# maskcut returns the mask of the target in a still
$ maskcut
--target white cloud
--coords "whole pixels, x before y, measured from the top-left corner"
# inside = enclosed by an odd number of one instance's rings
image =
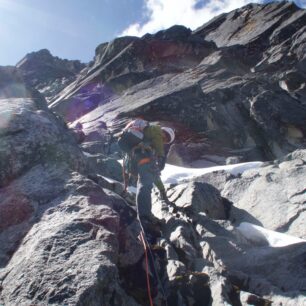
[[[145,16],[148,21],[143,24],[137,23],[131,25],[121,33],[122,36],[130,35],[133,36],[141,36],[147,33],[154,33],[162,29],[168,28],[176,24],[181,25],[185,25],[193,30],[213,18],[213,17],[222,13],[230,11],[243,6],[251,2],[261,2],[264,0],[205,0],[204,6],[199,3],[204,1],[194,0],[145,0]],[[200,8],[196,9],[197,4]]]

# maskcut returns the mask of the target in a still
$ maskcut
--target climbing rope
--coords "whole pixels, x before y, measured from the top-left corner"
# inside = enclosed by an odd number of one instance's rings
[[[147,250],[147,246],[145,241],[143,232],[140,233],[141,240],[143,244],[145,254],[146,266],[146,277],[148,293],[150,304],[150,306],[154,306],[152,297],[151,292],[151,288],[149,276],[149,266]]]
[[[141,229],[140,237],[143,244],[145,254],[146,262],[146,273],[148,292],[150,302],[150,306],[154,306],[153,303],[151,293],[151,289],[149,277],[149,265],[148,254],[147,249],[149,252],[150,256],[152,260],[153,271],[155,275],[162,293],[163,297],[164,297],[165,305],[166,306],[168,305],[167,302],[166,294],[159,276],[157,272],[153,254],[148,241],[146,237],[144,229],[141,222],[140,218],[138,216],[138,219]]]

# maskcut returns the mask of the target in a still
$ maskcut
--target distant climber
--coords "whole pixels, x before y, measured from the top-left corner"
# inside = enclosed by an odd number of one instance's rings
[[[138,177],[137,184],[136,204],[139,217],[144,226],[158,223],[158,219],[151,213],[151,208],[152,204],[151,193],[154,183],[161,193],[161,198],[166,201],[167,199],[165,189],[160,177],[160,171],[164,169],[166,160],[166,157],[164,145],[172,143],[174,141],[175,135],[173,129],[166,127],[162,127],[156,124],[151,124],[147,121],[141,118],[137,118],[129,123],[122,132],[118,140],[118,144],[119,146],[125,154],[123,166],[124,186],[124,190],[126,190],[130,175]]]

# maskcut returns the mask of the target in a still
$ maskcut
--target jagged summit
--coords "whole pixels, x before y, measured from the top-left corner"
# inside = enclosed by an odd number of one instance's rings
[[[24,64],[28,61],[34,60],[38,60],[42,61],[42,60],[51,62],[54,58],[48,49],[41,49],[40,51],[34,52],[29,53],[16,64],[17,69],[18,68],[22,68]]]
[[[77,60],[60,59],[60,58],[52,55],[49,50],[43,49],[36,52],[32,52],[28,54],[15,65],[20,70],[28,84],[43,93],[48,97],[53,96],[76,78],[76,76],[86,65]]]
[[[73,60],[61,59],[57,56],[53,56],[48,49],[42,49],[36,52],[32,52],[28,54],[16,64],[16,67],[26,73],[34,72],[36,70],[42,69],[47,67],[55,69],[57,68],[57,75],[54,75],[59,77],[61,76],[65,76],[79,73],[81,69],[82,69],[86,66],[78,60]]]

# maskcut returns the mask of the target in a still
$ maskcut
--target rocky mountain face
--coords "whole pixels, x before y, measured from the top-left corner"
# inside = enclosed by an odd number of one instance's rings
[[[305,105],[306,89],[305,85],[306,59],[305,27],[306,21],[306,11],[289,2],[279,2],[263,5],[251,4],[227,14],[221,15],[193,32],[181,26],[176,26],[152,35],[148,34],[141,38],[133,37],[123,37],[97,47],[93,64],[84,69],[77,80],[66,88],[52,100],[51,108],[71,123],[78,121],[83,122],[87,134],[91,134],[92,127],[97,130],[101,122],[106,122],[109,129],[117,130],[131,117],[141,115],[150,120],[166,121],[177,129],[177,144],[187,141],[191,149],[187,151],[198,159],[211,160],[216,154],[223,163],[230,156],[245,161],[257,159],[273,159],[305,146],[305,128],[306,116]],[[195,145],[200,148],[197,153],[192,149]],[[181,156],[182,164],[190,164]]]
[[[77,75],[86,65],[77,60],[67,60],[52,56],[48,49],[42,49],[42,50],[28,54],[15,65],[21,72],[27,84],[41,92],[47,98],[53,97],[70,83],[75,80]]]
[[[21,305],[148,305],[147,276],[151,284],[151,294],[155,305],[214,305],[304,305],[306,282],[305,177],[306,173],[305,126],[305,47],[305,11],[287,2],[251,5],[220,16],[193,32],[179,25],[143,38],[123,37],[97,47],[94,61],[79,73],[76,80],[59,93],[36,91],[49,82],[35,59],[31,65],[29,59],[15,67],[0,67],[0,305],[10,306]],[[115,144],[111,145],[112,132],[121,128],[129,118],[141,114],[150,120],[159,120],[176,129],[177,139],[170,149],[168,161],[176,165],[214,165],[255,159],[265,161],[261,167],[238,172],[215,171],[166,185],[172,208],[161,200],[157,191],[153,192],[153,213],[161,222],[161,237],[151,237],[154,264],[146,276],[146,254],[140,239],[141,228],[137,218],[133,194],[122,198],[121,170]],[[24,82],[25,71],[32,75],[31,82]],[[48,63],[48,52],[42,51],[43,62]],[[50,84],[57,79],[50,76]]]

